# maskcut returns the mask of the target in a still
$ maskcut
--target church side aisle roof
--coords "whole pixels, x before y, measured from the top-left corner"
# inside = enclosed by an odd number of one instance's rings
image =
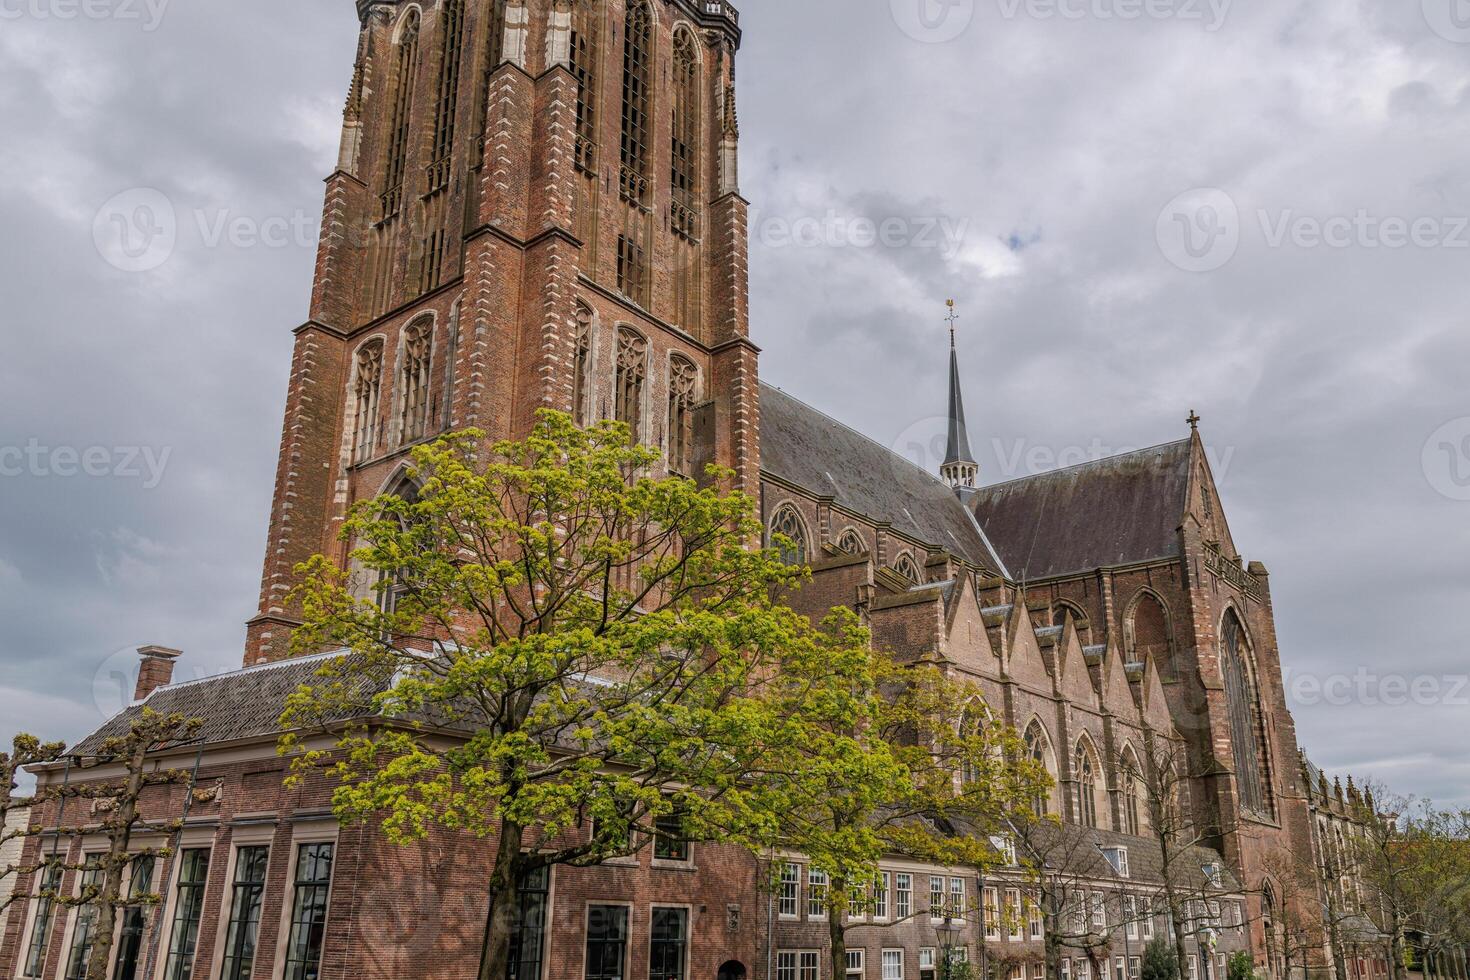
[[[770,475],[820,496],[831,496],[837,505],[875,522],[887,522],[897,531],[996,572],[1004,567],[952,489],[935,477],[891,450],[774,387],[761,384],[761,468]]]
[[[1178,529],[1183,520],[1190,475],[1191,440],[1180,441],[982,488],[975,495],[971,504],[976,519],[1012,574],[1019,580],[1035,580],[1111,566],[1179,556]]]

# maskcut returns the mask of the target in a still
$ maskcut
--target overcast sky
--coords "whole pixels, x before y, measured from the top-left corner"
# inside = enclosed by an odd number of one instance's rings
[[[945,298],[957,299],[971,431],[987,482],[1184,436],[1188,411],[1199,410],[1239,549],[1270,567],[1280,642],[1301,741],[1321,766],[1376,777],[1400,791],[1470,804],[1467,587],[1470,583],[1470,275],[1470,4],[1457,0],[1017,0],[893,0],[739,0],[746,37],[739,68],[744,194],[753,202],[752,326],[765,378],[916,459],[928,456],[944,406]],[[0,0],[0,665],[0,728],[75,739],[119,706],[141,643],[184,647],[183,677],[237,667],[257,595],[293,328],[305,318],[324,175],[332,169],[357,28],[349,0],[90,0],[90,17],[72,0]],[[178,231],[170,249],[128,249],[119,225],[173,208]]]

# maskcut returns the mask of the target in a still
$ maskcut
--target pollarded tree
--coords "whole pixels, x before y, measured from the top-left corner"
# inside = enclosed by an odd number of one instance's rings
[[[865,633],[849,613],[817,626],[776,599],[808,573],[784,565],[778,551],[754,548],[762,530],[751,498],[727,488],[732,474],[711,470],[705,483],[647,476],[659,453],[631,444],[627,426],[607,421],[581,429],[566,415],[545,411],[527,439],[486,446],[482,434],[467,431],[414,450],[412,491],[362,504],[352,511],[342,534],[354,549],[347,569],[319,556],[302,568],[300,651],[345,648],[287,707],[285,726],[300,733],[353,717],[328,751],[307,751],[299,737],[286,738],[299,777],[319,766],[336,779],[334,808],[345,821],[376,821],[396,843],[421,840],[437,827],[498,840],[487,887],[490,909],[482,971],[487,980],[505,977],[522,885],[556,865],[593,866],[650,845],[677,852],[687,840],[721,841],[763,850],[777,842],[781,812],[800,796],[822,793],[816,774],[770,767],[793,745],[809,745],[829,712],[858,709],[880,681]],[[895,770],[860,753],[843,760],[871,779],[887,779]]]
[[[0,752],[0,852],[15,842],[22,842],[34,833],[27,813],[35,801],[31,797],[15,795],[18,777],[27,766],[53,761],[65,750],[63,743],[43,743],[34,736],[21,732],[13,737],[11,752]],[[38,867],[34,865],[0,863],[0,883],[34,872]],[[0,918],[11,904],[24,896],[13,893],[0,902]]]

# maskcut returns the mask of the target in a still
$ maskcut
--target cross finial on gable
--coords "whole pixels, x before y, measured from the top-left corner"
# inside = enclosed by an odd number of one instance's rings
[[[1196,411],[1192,410],[1187,421],[1190,426],[1192,431],[1198,431],[1199,423],[1203,420]]]

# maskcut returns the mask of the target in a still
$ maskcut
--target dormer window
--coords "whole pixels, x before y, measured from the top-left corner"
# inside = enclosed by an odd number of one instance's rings
[[[1130,878],[1128,850],[1126,847],[1108,847],[1101,849],[1116,875],[1121,878]]]

